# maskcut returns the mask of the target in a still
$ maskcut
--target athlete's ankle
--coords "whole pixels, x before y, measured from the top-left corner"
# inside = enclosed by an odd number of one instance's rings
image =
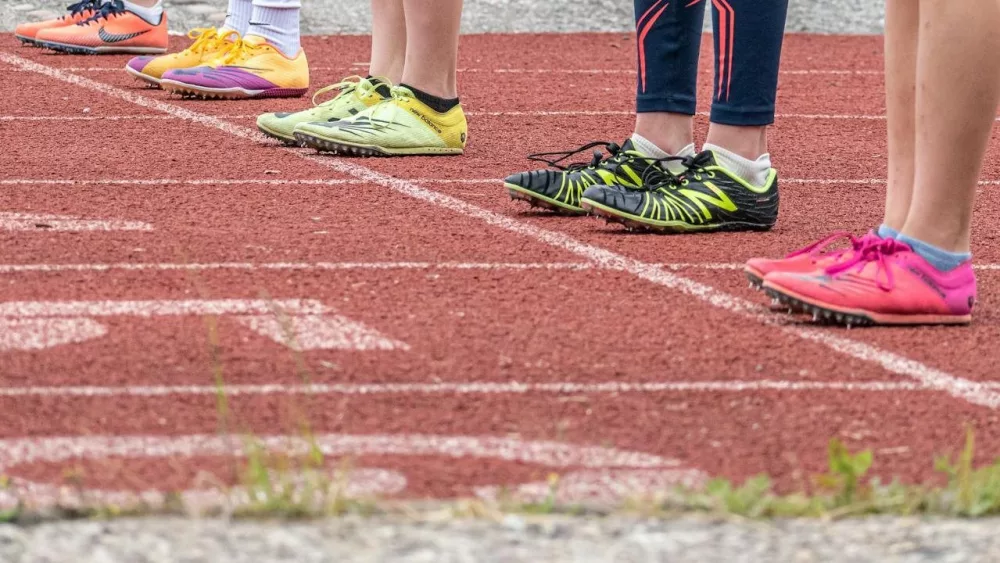
[[[724,147],[733,154],[752,161],[768,153],[767,143],[766,126],[739,126],[711,123],[705,143],[720,147]]]
[[[705,143],[703,150],[712,152],[715,156],[716,162],[730,172],[751,185],[759,188],[766,184],[771,172],[771,163],[769,154],[765,153],[754,159],[748,159],[726,148],[710,143]]]
[[[901,233],[895,239],[906,244],[917,254],[923,258],[932,266],[939,271],[946,272],[953,270],[962,264],[971,259],[971,253],[967,252],[957,252],[949,251],[919,239]]]
[[[459,105],[460,101],[458,97],[450,98],[445,98],[433,95],[425,91],[406,84],[399,85],[412,91],[415,97],[430,108],[439,113],[445,113]]]
[[[693,119],[691,115],[663,112],[649,112],[637,114],[634,132],[647,140],[664,152],[673,155],[679,155],[690,145],[694,145],[693,130]]]
[[[671,153],[663,149],[648,139],[638,133],[633,133],[630,139],[636,150],[646,156],[659,159],[666,159],[670,157],[687,157],[696,155],[695,146],[693,142],[683,147],[675,153]],[[674,160],[664,162],[664,166],[672,173],[676,175],[682,174],[685,170],[684,163]]]

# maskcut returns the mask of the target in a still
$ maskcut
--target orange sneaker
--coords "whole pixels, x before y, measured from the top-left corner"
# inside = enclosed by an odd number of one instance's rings
[[[82,0],[67,7],[68,13],[58,18],[44,21],[19,24],[15,30],[15,37],[25,44],[37,45],[36,36],[41,30],[58,28],[70,26],[92,17],[100,7],[101,0]]]
[[[124,53],[157,54],[166,52],[168,43],[167,24],[166,14],[162,12],[157,22],[149,22],[138,14],[126,8],[121,0],[106,0],[93,16],[74,25],[38,31],[36,41],[39,45],[56,51],[80,54],[119,54]]]

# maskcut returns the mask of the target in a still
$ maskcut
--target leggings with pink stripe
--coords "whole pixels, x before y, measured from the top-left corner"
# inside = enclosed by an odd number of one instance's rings
[[[719,124],[755,126],[771,124],[774,119],[779,64],[788,0],[634,0],[638,46],[637,112],[667,112],[693,115],[696,111],[698,64],[705,10],[704,2],[711,1],[713,8],[714,44],[714,81],[712,91],[711,121]]]

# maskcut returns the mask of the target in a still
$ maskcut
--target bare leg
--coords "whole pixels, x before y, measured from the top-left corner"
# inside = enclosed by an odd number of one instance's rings
[[[972,208],[982,164],[1000,97],[1000,3],[996,0],[921,0],[919,40],[917,60],[915,178],[912,201],[902,233],[948,251],[964,252],[969,250]]]
[[[650,141],[662,150],[670,154],[676,154],[685,147],[694,142],[693,131],[693,117],[686,114],[663,112],[643,112],[636,115],[635,133]]]
[[[460,23],[463,0],[403,0],[406,22],[406,47],[405,64],[401,82],[419,89],[429,94],[443,98],[457,98],[457,59]]]
[[[406,20],[404,16],[403,0],[371,0],[371,5],[373,18],[371,59],[369,71],[370,76],[379,76],[387,78],[394,84],[398,84],[402,81],[407,39]]]
[[[888,181],[884,224],[897,231],[901,230],[908,214],[913,190],[915,166],[915,111],[918,35],[920,11],[919,2],[912,0],[887,0],[884,48],[886,97],[888,128]]]
[[[723,147],[736,154],[750,160],[754,160],[768,152],[767,147],[766,126],[736,126],[711,123],[709,129],[706,142]]]

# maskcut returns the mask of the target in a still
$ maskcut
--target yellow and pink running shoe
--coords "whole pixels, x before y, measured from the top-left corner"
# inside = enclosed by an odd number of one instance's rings
[[[131,75],[152,85],[159,86],[160,81],[165,73],[171,70],[191,68],[204,65],[210,66],[213,62],[227,55],[234,47],[239,39],[239,32],[220,30],[212,28],[196,28],[188,33],[188,37],[193,39],[193,43],[186,49],[180,52],[159,56],[143,56],[131,58],[124,69]]]
[[[36,37],[39,32],[46,29],[52,29],[70,26],[83,21],[93,16],[100,7],[102,0],[82,0],[66,7],[68,13],[58,18],[37,22],[23,23],[16,26],[15,37],[25,44],[37,45]]]
[[[811,314],[814,320],[846,325],[969,324],[976,299],[976,278],[970,260],[947,272],[940,271],[915,252],[906,244],[895,239],[887,238],[854,253],[851,258],[811,273],[774,272],[764,277],[763,288],[768,295],[793,311]]]
[[[744,271],[752,287],[760,289],[766,276],[774,272],[808,273],[831,266],[842,260],[851,259],[855,253],[860,252],[870,245],[877,244],[883,240],[873,230],[858,239],[847,232],[840,231],[778,259],[760,258],[752,258],[745,264]],[[842,241],[849,243],[845,246],[833,246]]]
[[[261,37],[249,36],[240,40],[226,56],[209,66],[172,70],[165,72],[160,81],[160,87],[167,91],[189,97],[233,99],[288,97],[299,97],[307,92],[309,85],[309,67],[304,50],[300,50],[295,58],[287,57]]]

